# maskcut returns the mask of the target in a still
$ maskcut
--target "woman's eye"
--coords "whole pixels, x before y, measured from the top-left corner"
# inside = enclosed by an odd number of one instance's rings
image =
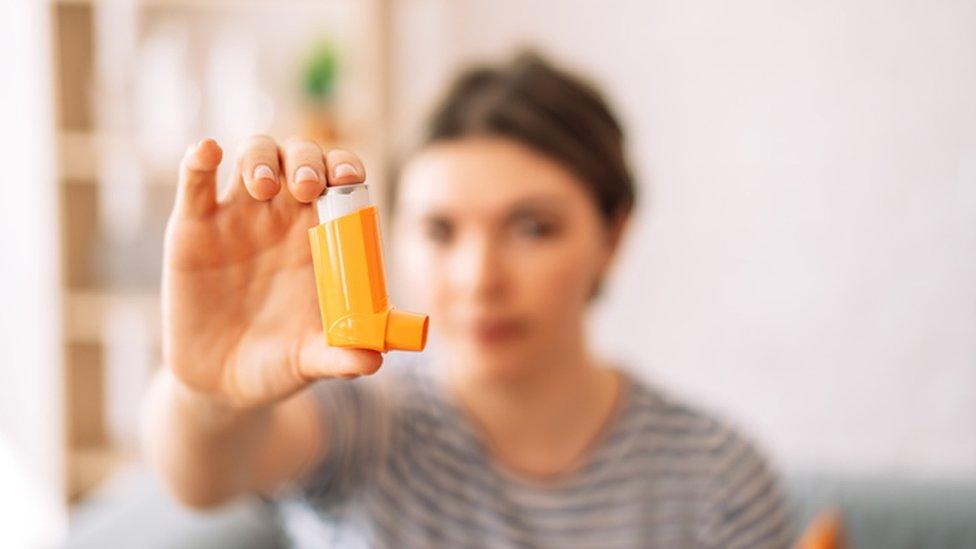
[[[521,235],[533,238],[543,238],[557,233],[557,227],[555,223],[548,221],[533,219],[523,219],[516,222],[516,231]]]
[[[429,220],[424,225],[424,232],[426,237],[430,240],[439,243],[446,243],[450,241],[453,236],[453,226],[447,220]]]

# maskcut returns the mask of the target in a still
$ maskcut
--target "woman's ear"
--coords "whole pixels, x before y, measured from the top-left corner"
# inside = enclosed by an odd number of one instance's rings
[[[603,282],[616,257],[624,236],[629,226],[630,216],[630,209],[626,208],[613,215],[613,217],[606,221],[606,232],[605,251],[599,273],[590,296],[590,302],[601,294]]]
[[[608,269],[614,260],[617,254],[624,236],[629,226],[631,215],[631,208],[627,207],[620,210],[616,213],[608,220],[607,229],[607,251],[606,263],[604,270]]]

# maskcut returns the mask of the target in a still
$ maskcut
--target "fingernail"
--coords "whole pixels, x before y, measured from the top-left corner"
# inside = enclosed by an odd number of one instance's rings
[[[253,172],[253,180],[269,179],[273,180],[275,179],[275,175],[273,171],[269,166],[264,164],[259,164],[261,165],[256,166]]]
[[[294,178],[295,182],[309,181],[317,183],[322,182],[317,172],[312,168],[308,166],[301,166],[295,171]]]
[[[355,166],[349,163],[344,163],[337,164],[334,168],[334,177],[338,179],[347,176],[358,177],[358,171]]]

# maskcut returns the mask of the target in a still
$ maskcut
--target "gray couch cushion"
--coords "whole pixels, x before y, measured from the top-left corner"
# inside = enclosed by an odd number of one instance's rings
[[[285,547],[284,540],[277,527],[274,510],[257,498],[243,500],[214,511],[206,512],[192,511],[181,506],[169,497],[151,474],[143,468],[125,469],[82,503],[73,508],[70,519],[69,539],[64,547],[72,549],[103,549],[113,547],[125,547],[153,549],[261,549]]]
[[[786,490],[794,506],[798,533],[818,511],[831,507],[839,508],[842,512],[847,540],[853,549],[905,549],[912,548],[941,549],[976,548],[976,480],[928,480],[882,477],[867,478],[821,474],[792,476],[785,479]]]

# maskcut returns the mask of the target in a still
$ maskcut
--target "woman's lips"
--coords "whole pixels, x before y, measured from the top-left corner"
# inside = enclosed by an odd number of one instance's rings
[[[484,344],[495,344],[508,342],[521,336],[526,332],[526,322],[518,319],[483,319],[474,321],[469,324],[470,331],[474,339]]]

